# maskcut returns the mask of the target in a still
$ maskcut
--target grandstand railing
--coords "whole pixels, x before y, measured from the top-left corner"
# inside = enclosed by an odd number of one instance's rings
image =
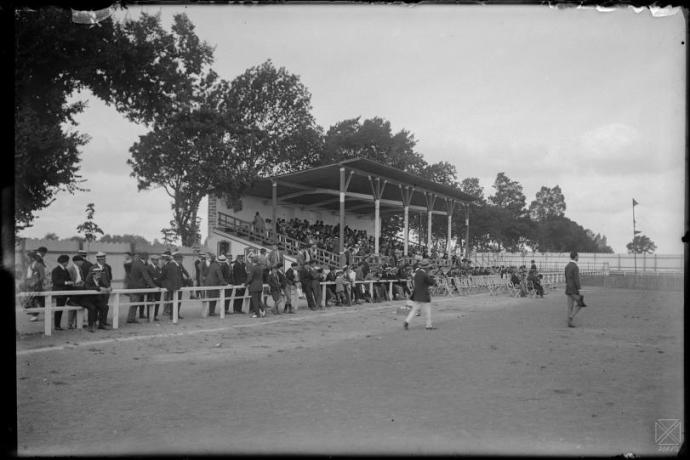
[[[276,243],[280,249],[284,251],[291,256],[296,256],[301,248],[305,243],[282,233],[276,232],[272,229],[266,229],[263,233],[256,231],[252,222],[247,221],[219,212],[217,229],[229,233],[234,233],[249,240],[258,242],[263,245],[269,245]],[[341,258],[335,253],[319,248],[314,256],[318,262],[338,266]]]

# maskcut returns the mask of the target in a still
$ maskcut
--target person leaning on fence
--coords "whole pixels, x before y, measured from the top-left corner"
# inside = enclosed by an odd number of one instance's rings
[[[129,279],[128,289],[144,289],[157,287],[150,274],[148,267],[148,260],[149,256],[147,252],[141,251],[132,258]],[[139,323],[136,317],[137,309],[139,309],[139,319],[145,319],[144,311],[147,295],[146,293],[135,293],[129,295],[131,304],[128,312],[127,323]]]
[[[67,291],[72,289],[74,284],[71,278],[68,268],[69,260],[69,256],[64,254],[59,256],[57,260],[58,264],[52,271],[51,273],[52,291]],[[54,314],[54,318],[55,330],[62,330],[61,323],[62,311],[56,311]],[[56,304],[57,307],[61,307],[65,306],[68,298],[65,294],[60,296],[55,296]]]
[[[570,253],[571,259],[565,268],[565,276],[566,288],[565,293],[567,297],[568,313],[568,327],[575,327],[573,323],[573,319],[580,309],[587,306],[584,302],[584,297],[580,294],[581,284],[579,274],[579,268],[577,264],[578,258],[578,254],[575,250]]]
[[[296,309],[297,309],[298,297],[297,283],[299,282],[297,268],[298,264],[296,262],[292,262],[290,268],[285,272],[286,286],[286,302],[284,311],[290,314],[294,314]]]
[[[109,329],[106,319],[108,314],[109,308],[107,300],[111,291],[110,282],[106,271],[100,264],[94,264],[89,271],[85,283],[85,289],[98,291],[98,294],[84,296],[82,305],[87,308],[88,314],[88,328],[89,332],[95,332],[94,326],[98,321],[98,329]]]
[[[431,313],[431,298],[429,288],[436,284],[434,278],[427,273],[432,268],[428,259],[423,259],[420,263],[418,268],[414,275],[414,289],[411,298],[412,308],[403,324],[405,330],[408,330],[410,321],[417,313],[420,309],[424,310],[426,321],[426,330],[436,329],[432,326]]]

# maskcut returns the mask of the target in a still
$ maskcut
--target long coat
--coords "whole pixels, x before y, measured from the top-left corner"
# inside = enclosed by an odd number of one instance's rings
[[[247,274],[246,265],[241,262],[237,261],[232,265],[234,283],[239,285],[245,283],[247,279]]]
[[[180,289],[183,285],[182,280],[182,276],[181,271],[178,266],[174,261],[170,261],[165,264],[162,270],[161,279],[161,287],[165,288],[168,291],[175,291]]]
[[[147,265],[138,257],[132,260],[129,278],[129,283],[128,287],[131,289],[139,289],[155,287],[155,283],[151,277]]]
[[[208,272],[205,278],[204,286],[219,286],[227,284],[227,280],[224,278],[220,264],[216,261],[213,261],[209,266]]]
[[[435,285],[435,281],[434,278],[427,274],[425,270],[420,268],[415,272],[414,277],[414,289],[412,295],[412,300],[418,302],[424,302],[426,303],[431,302],[431,298],[429,290],[429,287]]]
[[[578,294],[581,287],[578,265],[572,261],[566,265],[565,270],[565,274],[566,288],[565,293],[566,295],[573,294]]]
[[[246,281],[248,288],[249,292],[263,292],[263,268],[258,265],[254,265]]]

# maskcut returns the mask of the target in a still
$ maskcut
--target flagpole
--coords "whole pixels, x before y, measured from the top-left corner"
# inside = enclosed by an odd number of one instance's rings
[[[633,236],[632,247],[634,255],[634,270],[635,274],[637,273],[636,252],[636,248],[634,244],[634,239],[636,235],[636,231],[635,210],[635,203],[636,205],[634,198],[633,199],[633,203],[632,207],[633,215]]]

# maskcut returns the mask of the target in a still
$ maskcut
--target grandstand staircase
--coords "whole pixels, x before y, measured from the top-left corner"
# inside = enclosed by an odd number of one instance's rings
[[[253,223],[219,212],[216,225],[212,229],[220,235],[226,235],[240,238],[270,250],[270,246],[275,243],[287,255],[295,259],[300,248],[305,242],[290,237],[282,233],[273,231],[272,229],[266,230],[264,234],[254,231]],[[338,254],[322,249],[318,249],[313,257],[321,264],[333,265],[338,266],[340,262],[340,258]]]

